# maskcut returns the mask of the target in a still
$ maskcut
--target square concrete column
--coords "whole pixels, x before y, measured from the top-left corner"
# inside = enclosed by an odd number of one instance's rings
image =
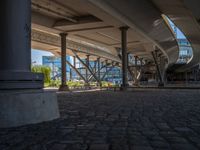
[[[122,27],[120,28],[121,32],[121,42],[122,58],[122,89],[126,88],[128,86],[127,77],[127,71],[128,67],[127,58],[128,60],[127,55],[127,33],[128,27]]]
[[[62,72],[61,77],[61,85],[59,89],[59,91],[69,91],[69,88],[66,82],[67,82],[66,73],[66,41],[67,33],[62,33],[60,34],[61,40],[61,71],[62,69],[61,74]]]
[[[56,94],[51,92],[45,92],[42,90],[43,86],[43,74],[36,74],[31,72],[31,0],[1,0],[0,3],[0,34],[1,32],[0,41],[0,128],[5,127],[13,127],[23,125],[37,123],[52,120],[58,118],[59,114]]]

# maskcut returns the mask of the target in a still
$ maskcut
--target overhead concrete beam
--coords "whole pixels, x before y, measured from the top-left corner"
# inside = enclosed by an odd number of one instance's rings
[[[66,30],[66,32],[71,33],[75,33],[73,34],[80,32],[78,33],[85,31],[91,31],[95,32],[95,30],[106,29],[113,28],[113,26],[107,25],[103,26],[92,27],[82,28],[70,30]],[[89,40],[94,41],[92,39]],[[106,43],[105,45],[107,45]]]
[[[72,10],[71,11],[68,7],[68,9],[57,2],[49,0],[48,1],[42,0],[32,0],[32,9],[35,10],[36,10],[43,13],[51,14],[51,15],[59,17],[75,23],[78,22],[77,20],[72,18],[73,15],[77,15],[77,13]]]
[[[96,47],[92,47],[92,46],[80,43],[67,39],[67,49],[74,50],[74,51],[83,53],[95,56],[97,56],[114,61],[120,63],[121,63],[121,61],[118,57],[113,55],[110,53],[106,52],[101,49],[99,49]],[[59,36],[58,36],[54,34],[50,34],[35,30],[32,30],[32,35],[31,37],[32,41],[40,43],[45,43],[45,44],[54,46],[59,48],[60,46],[60,41],[61,43]],[[48,48],[47,49],[48,51]]]
[[[152,1],[144,0],[129,0],[125,1],[117,0],[103,0],[105,1],[97,0],[88,0],[89,2],[103,10],[136,31],[139,34],[152,43],[162,51],[168,59],[169,64],[170,63],[175,63],[176,61],[173,56],[171,61],[171,56],[174,55],[178,56],[178,45],[176,41],[174,36],[166,25],[161,15],[162,15],[160,11],[150,2]],[[138,14],[136,15],[129,15],[131,14]],[[172,49],[175,53],[172,53]],[[149,13],[144,13],[147,12]]]
[[[87,15],[89,16],[74,17],[73,19],[77,21],[75,22],[73,22],[69,20],[65,20],[67,19],[57,21],[54,25],[54,27],[60,27],[72,25],[83,24],[93,23],[97,22],[101,22],[103,21],[91,15]]]

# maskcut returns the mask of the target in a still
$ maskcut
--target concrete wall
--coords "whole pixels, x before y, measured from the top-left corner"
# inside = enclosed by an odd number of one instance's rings
[[[32,91],[25,90],[27,91],[10,92],[12,91],[1,91],[0,96],[0,127],[10,127],[19,126],[27,124],[31,124],[52,120],[60,117],[59,113],[57,101],[57,97],[55,92],[45,92],[41,90],[40,91],[36,90]]]

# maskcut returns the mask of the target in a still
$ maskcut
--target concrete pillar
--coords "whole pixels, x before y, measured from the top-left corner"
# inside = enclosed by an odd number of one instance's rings
[[[127,33],[128,27],[122,27],[120,28],[121,32],[121,41],[122,57],[122,89],[127,87],[128,83],[127,82],[127,66],[128,68],[127,59]]]
[[[158,72],[159,80],[158,86],[161,87],[165,86],[164,85],[163,79],[161,73],[159,65],[157,59],[157,54],[153,52],[155,51],[152,51],[152,55],[155,63],[157,72]]]
[[[167,76],[166,72],[168,67],[167,62],[165,56],[160,56],[160,69],[163,81],[164,84],[167,80],[166,74]]]
[[[31,7],[31,0],[0,0],[0,17],[1,21],[0,26],[0,34],[1,32],[0,41],[0,91],[0,112],[0,128],[5,127],[12,127],[52,120],[58,118],[59,114],[56,94],[51,92],[45,92],[42,90],[43,84],[43,75],[31,73]]]
[[[85,86],[89,86],[89,75],[88,72],[89,74],[87,67],[86,69],[86,81]],[[90,56],[90,55],[86,55],[86,64],[89,68],[90,64],[89,65],[90,62],[89,58]]]
[[[0,34],[1,32],[0,41],[0,89],[23,89],[27,88],[32,89],[39,89],[43,88],[43,74],[37,74],[31,73],[31,40],[30,42],[31,36],[31,0],[0,0],[0,17],[1,21],[0,26]]]
[[[67,35],[66,33],[62,33],[60,34],[61,40],[61,71],[62,69],[61,73],[62,71],[61,78],[61,85],[59,89],[61,91],[68,91],[69,89],[66,83],[66,39]]]

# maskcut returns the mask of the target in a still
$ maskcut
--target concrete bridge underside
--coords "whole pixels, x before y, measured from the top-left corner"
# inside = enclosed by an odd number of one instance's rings
[[[123,26],[130,26],[127,35],[127,45],[128,53],[132,53],[137,56],[141,57],[147,60],[153,60],[150,52],[156,49],[160,49],[168,61],[168,64],[175,63],[178,57],[178,46],[176,41],[173,35],[166,24],[159,11],[151,3],[144,0],[140,1],[125,2],[119,1],[97,1],[77,0],[73,2],[69,0],[65,1],[59,0],[55,1],[43,0],[42,1],[36,0],[32,0],[32,28],[41,32],[54,34],[58,34],[64,32],[68,33],[68,38],[87,42],[104,48],[109,54],[110,52],[113,56],[117,56],[119,52],[116,50],[121,48],[121,33],[119,28]],[[32,47],[38,47],[35,43]],[[148,10],[148,14],[143,12]],[[137,14],[139,15],[128,15],[131,14]]]
[[[107,52],[111,54],[116,58],[119,52],[115,49],[121,48],[120,32],[119,28],[122,26],[130,26],[127,35],[127,43],[128,53],[132,53],[147,60],[153,60],[151,52],[157,49],[161,50],[167,61],[167,67],[177,62],[179,50],[176,40],[167,22],[162,16],[163,14],[169,17],[183,32],[191,43],[194,51],[194,56],[190,63],[183,68],[187,68],[195,65],[199,62],[198,58],[199,50],[198,44],[199,24],[197,23],[199,15],[198,10],[195,6],[196,1],[179,1],[181,0],[163,2],[159,0],[145,1],[147,0],[121,1],[113,1],[107,0],[103,1],[97,0],[80,0],[72,1],[68,0],[64,1],[60,0],[51,1],[47,0],[32,0],[32,28],[41,32],[54,34],[57,35],[62,32],[68,33],[68,38],[70,39],[84,41],[102,47]],[[54,51],[55,53],[59,53],[59,49],[49,49],[50,51]],[[33,42],[33,47],[41,47],[41,46]],[[130,15],[132,14],[138,14],[136,15]]]

